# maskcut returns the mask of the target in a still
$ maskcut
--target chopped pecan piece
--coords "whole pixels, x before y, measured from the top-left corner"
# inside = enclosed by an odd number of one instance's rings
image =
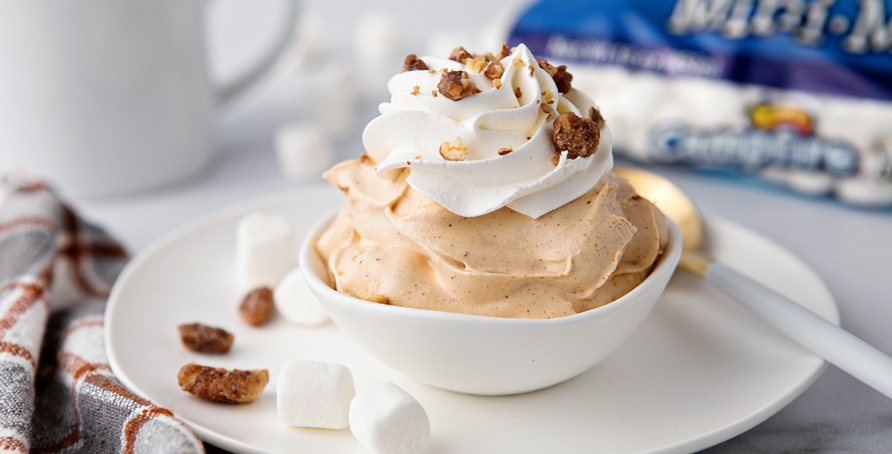
[[[493,79],[493,84],[496,89],[500,89],[502,85],[501,80],[499,79],[495,79],[494,81]]]
[[[233,340],[233,335],[220,328],[215,328],[196,323],[183,325],[178,327],[183,345],[190,350],[198,352],[209,353],[226,353],[230,350]]]
[[[537,61],[540,67],[547,72],[549,76],[554,77],[557,73],[557,68],[552,65],[545,59],[541,58],[537,58]]]
[[[552,92],[547,90],[541,92],[542,97],[544,102],[548,104],[552,104],[554,102],[553,97],[554,96]]]
[[[599,110],[594,107],[590,107],[589,112],[589,118],[595,122],[599,128],[604,128],[605,121]]]
[[[571,83],[573,76],[567,70],[566,65],[561,65],[557,67],[553,66],[545,59],[536,59],[540,67],[548,73],[553,79],[560,93],[568,93],[571,88]]]
[[[521,87],[514,87],[514,93],[516,97],[517,98],[523,97],[522,96],[522,92],[520,88]]]
[[[498,155],[502,156],[507,154],[513,151],[513,148],[511,147],[505,147],[507,148],[502,148],[498,150]]]
[[[466,59],[473,58],[473,56],[466,50],[461,46],[454,49],[451,54],[449,58],[451,60],[461,63]]]
[[[268,370],[230,370],[199,365],[195,363],[189,363],[181,368],[177,375],[178,383],[181,389],[202,399],[220,403],[248,403],[254,401],[261,394],[269,379]]]
[[[483,74],[492,80],[500,79],[504,73],[504,69],[499,61],[493,61],[483,70]]]
[[[474,58],[483,58],[486,62],[490,62],[495,60],[495,59],[494,55],[490,52],[486,52],[482,54],[474,54]]]
[[[512,63],[516,66],[525,66],[525,63],[519,58],[513,58]]]
[[[440,93],[451,100],[456,101],[463,99],[480,91],[469,77],[467,72],[463,71],[450,71],[443,74],[440,81],[437,86]]]
[[[565,112],[557,117],[554,123],[553,143],[555,147],[556,153],[560,154],[563,151],[568,151],[568,159],[574,159],[578,157],[586,157],[592,155],[597,149],[600,139],[600,130],[595,122],[588,118],[582,118],[571,112]]]
[[[418,95],[420,91],[420,86],[416,85],[415,87],[414,85],[413,91],[410,93],[413,95]]]
[[[262,287],[254,290],[247,294],[243,300],[239,308],[239,312],[243,319],[249,324],[254,326],[258,326],[268,321],[274,313],[273,291],[268,287]]]
[[[409,54],[405,59],[401,72],[417,70],[427,70],[429,69],[426,65],[422,60],[417,58],[416,54]]]
[[[508,46],[506,42],[503,42],[498,56],[497,57],[498,61],[510,55],[510,51]]]
[[[462,62],[466,67],[474,73],[481,73],[487,66],[487,60],[483,57],[473,57],[475,58],[466,59]]]
[[[439,152],[444,159],[450,161],[462,161],[468,156],[468,147],[464,145],[460,137],[457,137],[455,141],[447,141],[440,145]]]

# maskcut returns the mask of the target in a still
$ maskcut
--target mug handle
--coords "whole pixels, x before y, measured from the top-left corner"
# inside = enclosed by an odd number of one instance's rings
[[[276,40],[259,61],[255,63],[251,68],[239,77],[232,81],[212,88],[215,104],[219,106],[227,103],[262,76],[266,71],[270,69],[289,44],[295,30],[298,0],[284,0],[286,4],[286,23],[282,26],[282,30]]]

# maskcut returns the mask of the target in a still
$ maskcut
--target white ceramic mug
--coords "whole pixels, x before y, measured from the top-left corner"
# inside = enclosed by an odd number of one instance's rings
[[[212,117],[214,106],[226,101],[259,77],[276,59],[289,42],[296,14],[296,0],[289,0],[285,29],[267,54],[243,76],[223,87],[213,87],[207,77],[203,26],[205,3],[199,0],[163,0],[141,1],[101,0],[0,0],[0,173],[17,167],[46,177],[65,194],[75,196],[108,195],[150,188],[182,179],[203,167],[212,155]]]

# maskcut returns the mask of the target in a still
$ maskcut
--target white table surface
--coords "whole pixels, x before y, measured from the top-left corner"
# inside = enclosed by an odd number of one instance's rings
[[[822,276],[838,301],[843,327],[887,353],[892,354],[892,277],[892,210],[860,210],[828,200],[806,198],[758,184],[679,169],[656,168],[690,194],[703,212],[724,217],[771,238],[802,258]],[[306,89],[296,82],[307,73],[282,63],[268,77],[232,105],[221,109],[217,130],[218,155],[215,161],[193,179],[175,186],[144,193],[113,197],[71,200],[84,216],[106,227],[135,253],[177,226],[232,204],[310,184],[324,184],[320,178],[290,181],[278,173],[272,145],[272,132],[284,121],[308,118]],[[810,389],[774,417],[741,436],[703,452],[714,453],[808,452],[813,453],[869,453],[892,452],[892,402],[831,365]],[[343,0],[313,0],[305,3],[305,13],[323,21],[329,29],[347,31],[331,35],[331,47],[348,58],[352,25],[360,15],[372,11],[389,11],[400,19],[406,43],[423,43],[427,30],[443,28],[444,24],[469,31],[505,13],[501,4],[474,3],[474,13],[468,17],[461,9],[442,11],[435,5],[419,5],[407,0],[384,3]],[[212,9],[208,33],[218,41],[210,54],[219,78],[232,73],[271,37],[270,17],[282,8],[276,0],[253,1],[223,0]],[[373,100],[366,100],[360,107],[356,130],[336,142],[338,160],[360,155],[360,126],[375,115]],[[472,4],[462,0],[451,4]]]

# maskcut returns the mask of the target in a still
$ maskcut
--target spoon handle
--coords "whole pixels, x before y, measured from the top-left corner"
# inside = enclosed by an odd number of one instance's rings
[[[707,267],[704,277],[707,281],[723,291],[729,296],[804,347],[890,398],[892,398],[892,358],[845,330],[827,321],[796,303],[759,283],[719,263],[714,263]]]

